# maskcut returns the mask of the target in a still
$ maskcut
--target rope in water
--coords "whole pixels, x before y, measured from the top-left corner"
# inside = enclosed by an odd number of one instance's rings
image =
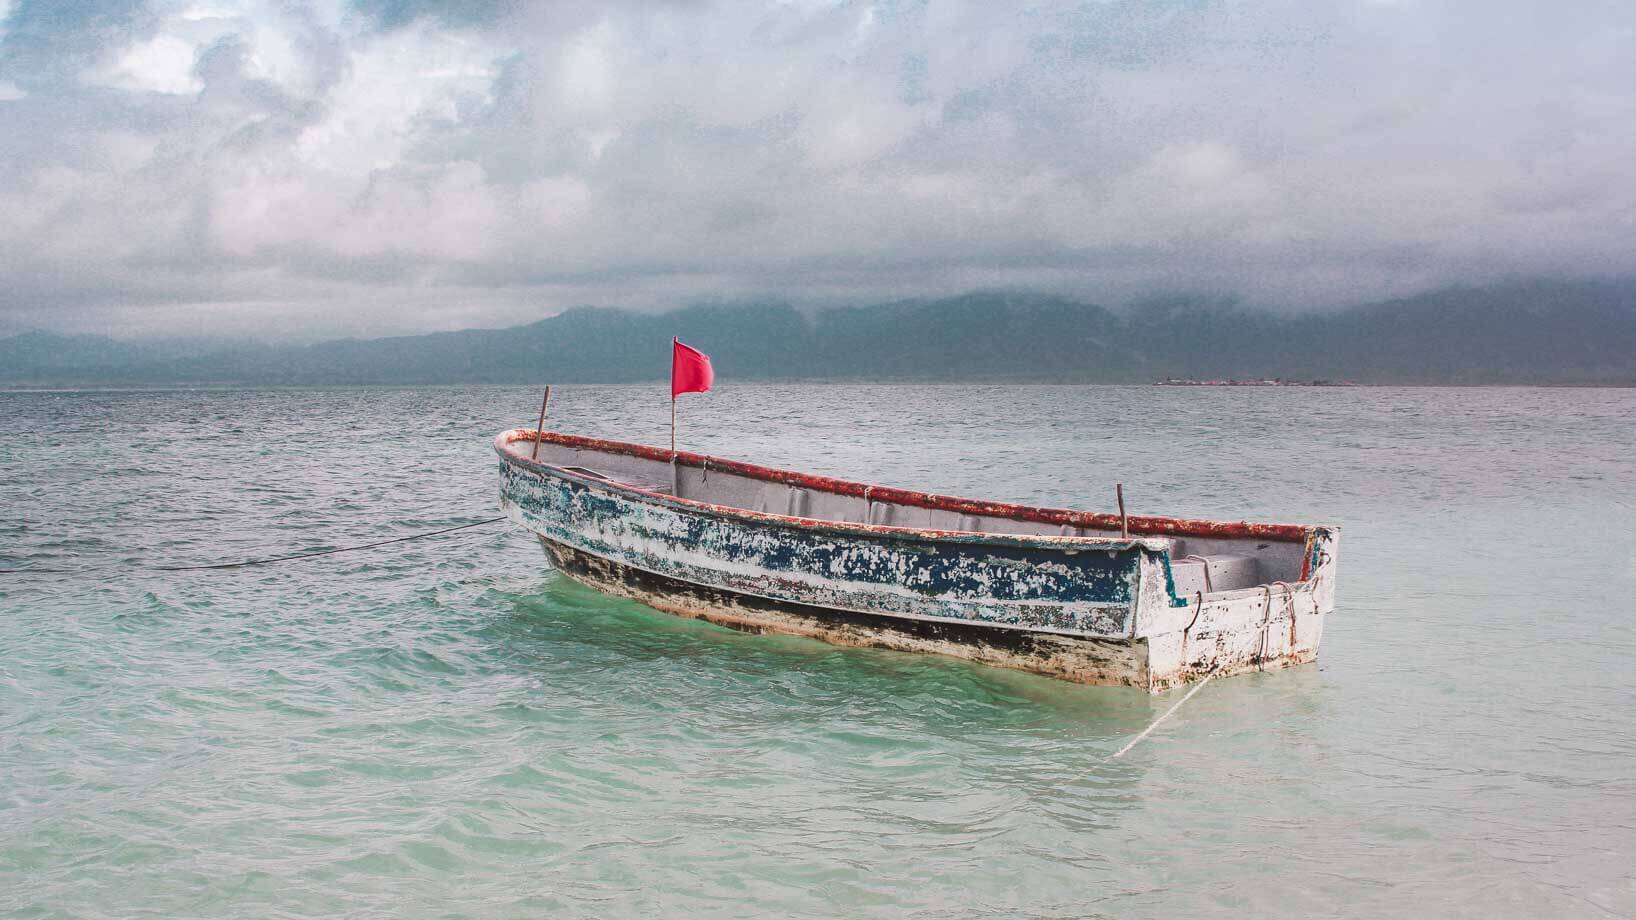
[[[1120,757],[1130,750],[1151,733],[1174,713],[1195,694],[1207,684],[1215,675],[1211,673],[1205,677],[1174,705],[1118,751],[1112,755],[1110,759]]]
[[[173,572],[232,569],[307,559],[336,554],[368,549],[466,530],[503,521],[506,517],[498,517],[396,538],[358,545],[279,556],[233,562],[197,565],[139,566],[135,568],[151,571]],[[73,574],[105,570],[96,568],[69,569],[47,568],[26,568],[22,569],[0,569],[0,574]]]
[[[1147,727],[1108,759],[1121,757],[1150,734],[1210,681],[1216,674],[1214,668],[1180,700]],[[1286,605],[1285,609],[1290,619],[1290,649],[1296,646],[1295,590],[1285,582],[1280,581],[1272,583],[1282,586]],[[1263,669],[1266,656],[1267,627],[1270,622],[1273,599],[1271,586],[1263,586],[1266,593],[1266,618],[1262,626],[1262,642],[1258,665]],[[1188,636],[1204,606],[1204,591],[1199,591],[1197,605],[1192,621],[1184,628],[1182,649],[1185,658]],[[1313,586],[1316,591],[1317,576],[1313,576]]]

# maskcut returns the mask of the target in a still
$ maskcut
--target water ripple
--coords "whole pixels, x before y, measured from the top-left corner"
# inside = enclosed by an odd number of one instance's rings
[[[1098,508],[1118,478],[1139,508],[1228,517],[1337,520],[1345,526],[1345,575],[1320,666],[1215,682],[1125,759],[1106,758],[1172,702],[1137,692],[1083,687],[947,660],[738,633],[601,596],[550,574],[534,541],[503,527],[281,567],[163,575],[130,565],[214,562],[365,543],[468,521],[494,507],[493,431],[531,421],[537,394],[511,388],[0,394],[0,567],[86,566],[87,574],[0,579],[0,912],[22,916],[645,916],[659,914],[822,916],[1603,916],[1636,913],[1627,855],[1636,849],[1636,689],[1624,601],[1636,567],[1636,465],[1627,443],[1636,400],[1628,391],[1374,390],[1219,392],[1148,388],[729,386],[689,405],[690,448],[944,492]],[[649,387],[565,388],[552,412],[568,429],[662,442],[667,415]],[[120,437],[90,447],[108,417],[127,420]]]

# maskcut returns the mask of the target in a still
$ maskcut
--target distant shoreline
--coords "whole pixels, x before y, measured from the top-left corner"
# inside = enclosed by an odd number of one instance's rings
[[[844,386],[1074,388],[1100,387],[1104,388],[1255,389],[1526,389],[1627,390],[1636,388],[1636,383],[1564,383],[1542,382],[1495,383],[1290,383],[1272,384],[1250,383],[1077,382],[1073,381],[902,379],[804,378],[746,378],[723,381],[716,389],[738,386]],[[534,382],[457,382],[397,383],[375,382],[355,383],[242,383],[130,385],[108,384],[17,386],[0,386],[0,395],[28,394],[234,392],[249,391],[396,390],[441,389],[445,388],[538,389],[545,381]],[[569,387],[650,388],[662,389],[668,384],[661,378],[637,381],[597,381],[551,380],[552,385]]]
[[[1361,385],[1352,380],[1342,381],[1318,380],[1304,381],[1273,378],[1198,379],[1173,377],[1153,382],[1155,386],[1224,387],[1356,387]]]
[[[980,291],[955,297],[805,311],[786,303],[700,304],[658,314],[607,308],[574,308],[523,326],[368,339],[346,339],[301,346],[247,343],[221,347],[36,332],[0,339],[0,387],[20,388],[494,384],[573,381],[634,382],[662,377],[668,366],[667,342],[677,335],[711,355],[724,380],[997,384],[1074,384],[1254,387],[1372,385],[1636,387],[1636,278],[1613,282],[1532,282],[1477,289],[1451,289],[1401,300],[1296,316],[1186,302],[1114,310],[1089,302],[1039,293]]]

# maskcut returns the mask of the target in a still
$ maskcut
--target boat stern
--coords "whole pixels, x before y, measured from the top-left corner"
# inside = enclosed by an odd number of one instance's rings
[[[1316,661],[1327,615],[1334,610],[1339,530],[1334,527],[1313,527],[1305,547],[1301,579],[1214,591],[1198,590],[1190,596],[1152,590],[1143,593],[1138,621],[1139,638],[1145,642],[1149,689],[1155,692],[1205,677],[1284,668]],[[1154,560],[1152,572],[1145,574],[1145,584],[1162,584],[1168,560]]]

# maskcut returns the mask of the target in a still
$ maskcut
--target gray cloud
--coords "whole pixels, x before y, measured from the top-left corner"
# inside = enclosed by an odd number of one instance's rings
[[[1368,0],[1116,2],[1039,5],[962,3],[578,4],[188,0],[76,3],[0,1],[0,332],[31,326],[126,333],[247,332],[302,338],[521,322],[580,302],[665,307],[697,298],[772,296],[799,302],[944,293],[984,286],[1028,287],[1112,302],[1169,292],[1200,292],[1295,308],[1353,302],[1449,284],[1529,276],[1636,275],[1636,8],[1625,2]]]

